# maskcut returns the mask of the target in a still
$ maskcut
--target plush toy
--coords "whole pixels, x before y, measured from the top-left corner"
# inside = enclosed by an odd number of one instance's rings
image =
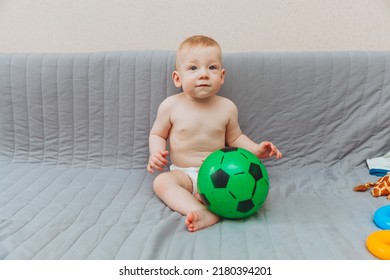
[[[385,196],[387,196],[387,199],[390,199],[390,173],[382,177],[375,182],[370,182],[363,185],[359,185],[353,188],[354,191],[362,191],[360,192],[366,191],[371,188],[372,188],[371,193],[374,197]]]

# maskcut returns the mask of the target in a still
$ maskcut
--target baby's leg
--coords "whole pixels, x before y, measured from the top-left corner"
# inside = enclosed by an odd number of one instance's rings
[[[153,185],[155,193],[168,206],[173,210],[187,216],[186,224],[189,231],[194,231],[213,225],[219,221],[219,217],[211,212],[192,195],[192,181],[183,171],[173,170],[175,171],[165,172],[156,177]]]

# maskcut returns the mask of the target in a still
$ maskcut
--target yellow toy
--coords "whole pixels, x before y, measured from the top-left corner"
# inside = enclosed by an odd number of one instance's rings
[[[371,188],[372,188],[371,192],[372,196],[376,197],[383,196],[387,196],[387,199],[390,199],[390,174],[387,174],[379,179],[375,182],[370,182],[363,185],[359,185],[353,188],[354,191],[358,191],[362,192],[366,191]]]
[[[369,235],[366,241],[366,246],[369,251],[375,256],[380,259],[386,260],[390,260],[390,230],[382,230],[374,232],[373,233]]]

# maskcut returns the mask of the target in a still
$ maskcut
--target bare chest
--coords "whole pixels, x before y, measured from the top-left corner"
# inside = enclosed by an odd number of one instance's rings
[[[202,138],[218,137],[217,138],[225,136],[226,128],[229,118],[223,111],[220,111],[217,107],[213,110],[184,110],[178,109],[172,116],[172,132],[178,137],[197,138],[201,139]]]

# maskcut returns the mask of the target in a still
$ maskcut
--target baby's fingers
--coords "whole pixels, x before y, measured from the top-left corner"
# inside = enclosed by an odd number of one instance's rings
[[[148,167],[149,172],[153,173],[153,169],[162,170],[163,170],[163,168],[168,162],[168,160],[164,157],[166,157],[168,153],[163,151],[161,152],[150,156]]]
[[[147,166],[147,170],[151,173],[154,173],[154,169],[156,169],[161,171],[163,170],[163,166],[165,165],[161,165],[157,164],[151,160],[148,164]]]
[[[152,173],[154,172],[154,168],[155,169],[162,171],[163,169],[163,165],[161,165],[157,164],[152,161],[148,164],[148,171]]]
[[[274,156],[278,159],[282,158],[282,153],[277,149],[275,145],[270,142],[270,149],[271,147],[270,157]]]
[[[153,170],[151,162],[150,161],[147,165],[147,171],[150,173],[154,173],[154,170]]]
[[[270,157],[276,155],[277,151],[276,147],[270,142],[269,141],[270,156]]]
[[[165,163],[159,159],[155,157],[156,158],[152,158],[150,163],[151,167],[159,170],[160,170],[164,169],[162,167],[167,163]]]
[[[154,156],[153,162],[158,165],[161,166],[165,166],[168,162],[169,161],[165,158],[167,155],[168,154],[167,151],[163,151],[155,155]]]
[[[269,157],[273,157],[274,156],[278,159],[280,159],[282,157],[282,153],[276,148],[276,146],[271,142],[268,141],[264,143],[265,149],[269,151]]]

